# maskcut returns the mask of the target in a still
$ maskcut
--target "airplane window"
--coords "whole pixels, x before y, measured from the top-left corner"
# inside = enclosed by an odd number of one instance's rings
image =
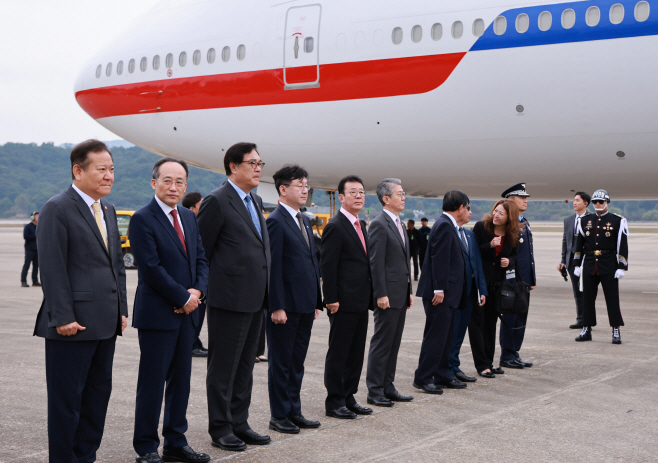
[[[111,62],[107,64],[106,69],[106,76],[111,76],[112,70],[112,64]]]
[[[193,64],[195,65],[199,65],[201,60],[201,54],[200,50],[195,50],[195,52],[193,54]]]
[[[422,27],[419,25],[417,25],[412,28],[411,34],[412,42],[416,43],[420,42],[422,39]]]
[[[309,53],[313,52],[314,44],[314,38],[312,37],[306,37],[304,41],[304,52]]]
[[[507,20],[504,16],[501,16],[497,17],[494,23],[494,33],[497,35],[502,35],[506,32],[507,24]]]
[[[460,21],[455,21],[452,26],[452,37],[456,39],[458,39],[462,37],[463,33],[463,23]]]
[[[539,15],[538,22],[539,29],[542,31],[547,31],[551,28],[552,24],[552,15],[549,11],[544,11]]]
[[[567,9],[563,11],[561,20],[562,26],[565,29],[570,29],[575,25],[576,15],[574,10],[572,9]]]
[[[216,53],[214,48],[210,48],[207,53],[207,62],[210,64],[214,63]]]
[[[484,21],[481,19],[476,19],[473,24],[473,28],[472,30],[473,34],[475,37],[479,37],[483,35],[484,33],[485,26],[484,25]]]
[[[246,49],[245,45],[242,44],[238,46],[236,55],[238,60],[243,61],[246,55]]]
[[[610,22],[614,24],[619,24],[623,21],[624,17],[624,9],[623,5],[619,4],[615,4],[611,7],[609,15],[610,15]]]
[[[100,78],[102,71],[102,65],[99,64],[96,69],[96,78]]]
[[[116,71],[117,75],[121,75],[123,71],[123,61],[119,61],[117,64]]]
[[[180,53],[179,58],[179,64],[182,68],[183,67],[186,65],[187,61],[187,55],[184,51]]]
[[[649,17],[650,9],[650,4],[646,1],[641,1],[636,4],[635,9],[635,18],[638,22],[642,22],[646,21]]]
[[[403,32],[401,28],[397,27],[393,29],[392,34],[392,42],[397,45],[401,43],[403,38]]]
[[[442,25],[439,23],[435,23],[432,27],[431,32],[432,38],[435,42],[436,41],[440,40],[442,37]]]
[[[129,62],[128,66],[128,70],[131,74],[134,72],[135,68],[135,60],[133,59],[132,58]]]
[[[143,57],[140,61],[140,70],[143,72],[147,70],[147,67],[148,61],[146,57]]]
[[[230,47],[227,46],[223,48],[222,53],[222,61],[224,62],[228,62],[230,58]]]
[[[586,24],[591,27],[593,27],[599,24],[600,20],[600,11],[598,7],[593,6],[593,7],[588,8],[586,12]]]
[[[165,62],[165,64],[168,69],[172,68],[173,64],[173,54],[169,53],[166,57]]]
[[[152,65],[154,70],[158,70],[160,65],[160,59],[159,55],[155,55],[153,59],[153,61]]]
[[[528,32],[527,31],[529,27],[529,18],[527,14],[519,14],[516,19],[516,28],[517,32],[522,33]]]

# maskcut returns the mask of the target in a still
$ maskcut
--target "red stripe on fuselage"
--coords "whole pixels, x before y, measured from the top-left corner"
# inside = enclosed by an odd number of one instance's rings
[[[436,89],[448,78],[466,53],[449,54],[320,65],[320,88],[284,90],[283,69],[277,69],[153,81],[84,90],[76,93],[78,104],[94,119],[116,116],[156,112],[157,108],[162,112],[180,111],[279,104],[288,104],[375,98],[424,93]],[[315,74],[315,65],[308,68]]]

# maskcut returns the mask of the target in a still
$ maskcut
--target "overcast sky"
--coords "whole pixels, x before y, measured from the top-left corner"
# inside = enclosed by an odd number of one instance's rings
[[[77,74],[92,56],[122,31],[126,24],[152,7],[159,0],[1,0],[0,16],[0,144],[11,142],[34,142],[75,143],[90,138],[113,140],[120,138],[98,124],[77,105],[73,92],[73,87]]]

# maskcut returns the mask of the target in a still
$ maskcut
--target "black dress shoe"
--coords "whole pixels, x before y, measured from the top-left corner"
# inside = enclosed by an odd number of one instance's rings
[[[453,389],[463,389],[467,387],[467,385],[461,381],[457,379],[451,379],[451,380],[438,383],[436,384],[442,387]]]
[[[365,407],[360,406],[358,403],[355,403],[351,405],[346,405],[347,409],[358,415],[368,415],[372,414],[373,410],[371,408]]]
[[[409,402],[413,400],[413,396],[409,396],[401,395],[397,390],[392,393],[388,394],[385,394],[385,397],[391,401],[396,402]]]
[[[494,378],[496,377],[495,374],[490,371],[491,372],[478,372],[479,375],[486,378]]]
[[[268,362],[268,358],[266,356],[262,355],[258,357],[257,357],[260,363],[261,362]]]
[[[505,373],[503,369],[499,367],[495,368],[491,368],[491,372],[494,374],[501,374],[501,375]]]
[[[287,418],[278,419],[274,418],[271,418],[269,424],[269,429],[277,431],[281,433],[290,434],[297,434],[300,432],[300,428],[293,423]]]
[[[341,407],[331,410],[326,410],[326,415],[332,417],[340,419],[356,419],[357,415],[346,407]]]
[[[208,357],[208,352],[209,351],[198,348],[192,350],[192,357]]]
[[[579,336],[576,337],[575,340],[577,342],[592,341],[591,330],[591,329],[587,327],[583,327],[583,328]]]
[[[137,457],[135,461],[137,463],[163,463],[163,460],[162,460],[157,452],[153,452],[155,453],[151,453],[143,455]]]
[[[421,390],[426,393],[430,394],[434,394],[438,395],[443,394],[443,390],[439,387],[433,384],[421,384],[413,383],[413,387],[414,387]]]
[[[260,360],[257,356],[255,359],[255,363],[260,363]]]
[[[39,283],[41,282],[36,281],[38,282],[35,282],[31,285],[34,287],[39,287],[43,286]]]
[[[367,403],[369,404],[378,406],[383,407],[391,407],[395,404],[392,401],[385,397],[372,397],[368,396],[367,399]]]
[[[569,326],[570,329],[582,329],[583,327],[583,325],[579,323],[576,323]]]
[[[165,462],[173,462],[196,463],[205,463],[211,460],[209,454],[194,451],[189,445],[181,448],[167,447],[163,448],[163,453],[162,460]]]
[[[619,327],[613,327],[613,332],[612,343],[615,344],[619,344],[623,343],[621,341]]]
[[[257,433],[251,429],[247,429],[246,431],[240,432],[234,431],[235,436],[242,440],[244,443],[252,445],[268,445],[271,441],[270,437],[266,435],[261,435]]]
[[[533,366],[533,363],[524,361],[520,358],[518,358],[514,361],[519,364],[523,366],[525,368],[529,368]]]
[[[461,371],[456,373],[455,372],[455,376],[459,381],[466,382],[476,382],[477,380],[477,378],[468,376],[462,372]]]
[[[501,360],[500,362],[500,366],[503,367],[515,369],[521,369],[525,368],[521,364],[517,363],[515,359],[513,360]]]
[[[228,434],[223,436],[218,439],[213,439],[211,443],[212,446],[220,448],[224,450],[231,451],[240,451],[245,450],[247,446],[246,446],[245,442],[240,439],[232,433]]]
[[[322,424],[318,421],[306,419],[302,414],[299,415],[292,415],[288,417],[291,422],[300,428],[308,429],[315,428],[319,428]]]
[[[30,287],[28,283],[26,282],[21,282],[21,286],[24,287]]]

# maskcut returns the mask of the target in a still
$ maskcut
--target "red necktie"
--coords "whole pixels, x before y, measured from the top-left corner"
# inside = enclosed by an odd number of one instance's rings
[[[178,221],[178,217],[177,211],[176,209],[172,209],[171,214],[173,218],[174,226],[176,232],[181,242],[186,253],[187,253],[187,251],[184,236],[180,225]]]
[[[357,233],[362,243],[364,250],[367,256],[367,250],[365,241],[364,236],[362,232],[361,225],[358,219],[357,219],[354,224],[356,228]]]

